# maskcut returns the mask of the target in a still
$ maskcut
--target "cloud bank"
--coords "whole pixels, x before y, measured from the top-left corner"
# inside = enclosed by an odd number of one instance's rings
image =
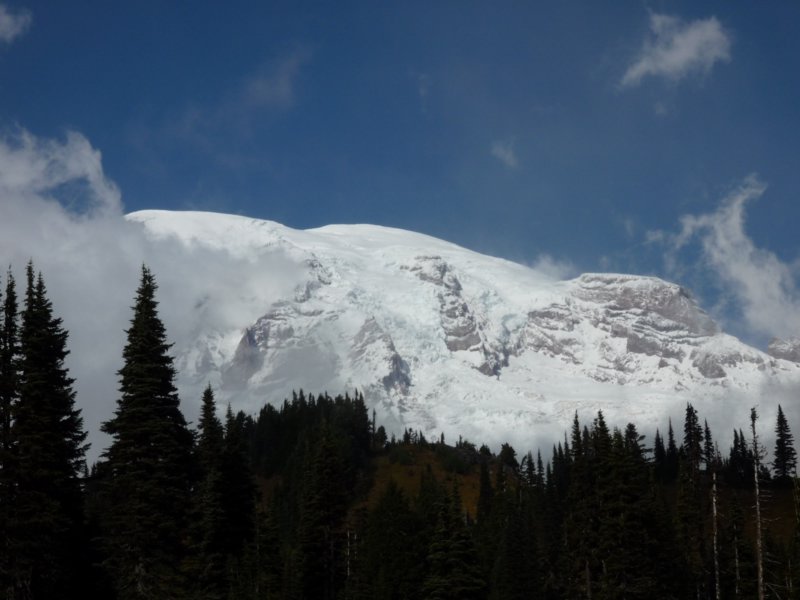
[[[30,12],[26,11],[11,12],[5,4],[0,4],[0,42],[9,44],[26,32],[30,26],[32,19]]]
[[[117,371],[122,365],[121,354],[142,263],[151,267],[159,285],[160,310],[176,357],[192,345],[200,329],[237,334],[262,314],[273,299],[287,294],[296,285],[297,268],[282,257],[267,254],[240,258],[223,251],[187,247],[174,240],[149,239],[141,225],[124,219],[120,190],[104,175],[101,154],[79,133],[69,133],[61,140],[42,139],[22,130],[0,137],[0,275],[5,286],[5,268],[10,265],[21,287],[27,261],[33,259],[36,270],[41,270],[57,316],[61,317],[69,333],[67,365],[76,381],[78,400],[93,447],[89,457],[95,459],[108,440],[98,429],[101,422],[111,417],[117,402]],[[180,390],[187,419],[197,420],[200,393],[185,387]]]
[[[650,76],[663,78],[676,82],[691,74],[698,73],[702,75],[708,74],[716,63],[730,61],[731,38],[716,18],[712,17],[686,23],[676,17],[653,13],[650,17],[650,34],[646,39],[638,55],[625,72],[620,82],[623,87],[634,87],[639,85],[644,78]]]
[[[761,197],[766,190],[766,184],[753,174],[746,178],[722,200],[718,208],[710,213],[698,215],[686,215],[681,218],[679,232],[650,231],[648,241],[666,243],[668,269],[674,271],[680,267],[680,252],[693,242],[699,242],[702,258],[702,267],[709,269],[711,275],[740,311],[746,327],[751,333],[762,336],[783,338],[800,335],[800,295],[792,266],[768,250],[757,247],[746,231],[746,206]]]

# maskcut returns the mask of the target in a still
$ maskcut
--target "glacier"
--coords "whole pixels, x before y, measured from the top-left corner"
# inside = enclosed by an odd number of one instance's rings
[[[506,440],[519,448],[547,447],[567,431],[576,410],[585,423],[601,409],[609,422],[622,428],[629,420],[648,431],[664,427],[667,415],[677,419],[688,401],[718,425],[745,427],[749,406],[791,397],[800,387],[800,341],[774,341],[765,353],[723,332],[685,288],[655,277],[591,272],[563,282],[511,261],[483,255],[423,234],[373,225],[334,225],[299,231],[274,222],[217,213],[147,210],[126,215],[153,240],[171,240],[189,249],[223,253],[255,265],[248,276],[268,278],[276,256],[292,267],[294,282],[290,293],[246,297],[252,318],[225,328],[208,326],[203,317],[203,297],[191,308],[195,322],[191,340],[175,348],[181,397],[198,397],[209,382],[222,402],[252,413],[266,402],[278,404],[295,390],[336,394],[359,389],[386,429],[398,434],[408,426],[432,438],[444,434],[449,441],[459,436],[495,447]],[[232,287],[213,301],[240,303],[253,286]]]

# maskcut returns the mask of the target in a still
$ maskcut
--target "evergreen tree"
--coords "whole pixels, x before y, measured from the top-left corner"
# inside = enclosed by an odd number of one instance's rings
[[[729,484],[739,487],[748,487],[752,484],[754,463],[752,452],[741,429],[739,430],[733,429],[734,436],[733,443],[730,449],[727,464],[725,468],[725,478]]]
[[[481,526],[489,520],[492,508],[492,503],[494,495],[494,490],[492,486],[489,471],[488,463],[485,460],[480,463],[479,491],[477,509],[477,521]]]
[[[420,548],[417,536],[418,522],[404,494],[391,478],[373,510],[369,513],[365,535],[365,541],[360,553],[363,571],[360,575],[368,582],[368,598],[387,599],[413,598],[417,595],[425,557],[424,547]]]
[[[471,537],[458,516],[461,508],[457,494],[445,498],[441,504],[435,532],[430,545],[427,557],[428,572],[423,583],[422,596],[425,600],[477,600],[485,597],[485,582],[478,570],[478,557]]]
[[[336,598],[342,582],[342,552],[343,532],[342,527],[346,509],[346,493],[343,480],[344,467],[328,426],[324,426],[306,471],[297,532],[298,544],[294,572],[296,578],[295,585],[301,599],[330,600]]]
[[[781,405],[779,405],[775,430],[776,438],[774,453],[773,469],[775,474],[779,481],[784,482],[790,481],[792,476],[796,474],[797,458],[793,443],[793,436],[783,412]]]
[[[678,475],[679,465],[679,451],[676,444],[674,433],[670,418],[668,426],[668,436],[664,467],[664,482],[670,482],[675,481]]]
[[[247,571],[248,558],[244,555],[249,548],[255,532],[255,511],[256,489],[247,454],[244,431],[245,415],[241,412],[234,415],[229,405],[227,410],[221,472],[222,496],[225,522],[224,529],[224,549],[228,557],[228,578],[241,588],[244,580],[251,575]]]
[[[260,600],[276,600],[281,597],[282,583],[282,575],[284,566],[281,554],[280,533],[275,513],[277,509],[271,505],[268,510],[260,511],[257,516],[257,533],[255,538],[257,579],[256,584],[256,597]]]
[[[659,481],[663,481],[665,477],[666,459],[666,450],[662,438],[658,429],[656,429],[654,441],[653,458],[654,477]]]
[[[197,448],[197,458],[200,481],[196,493],[193,526],[193,536],[195,548],[193,575],[194,597],[212,600],[227,598],[228,585],[226,569],[227,565],[225,540],[227,535],[224,499],[225,491],[223,475],[224,429],[217,416],[213,392],[209,384],[203,394],[200,420],[198,424],[199,434]]]
[[[105,487],[109,509],[103,535],[109,568],[119,599],[179,597],[186,586],[179,569],[185,556],[186,525],[191,482],[193,437],[179,408],[179,400],[174,383],[175,372],[164,325],[157,314],[156,283],[151,272],[144,265],[123,353],[124,364],[119,373],[121,394],[114,417],[103,424],[102,430],[112,436],[112,443],[103,455],[108,463],[102,468],[106,474]]]
[[[688,473],[691,477],[695,477],[700,468],[700,464],[703,458],[703,431],[698,418],[697,412],[690,403],[687,403],[685,416],[683,449]]]
[[[5,296],[2,303],[2,315],[0,319],[0,594],[11,595],[13,576],[12,555],[10,546],[12,518],[11,510],[15,491],[15,481],[13,465],[13,447],[11,433],[12,407],[18,396],[19,364],[18,311],[15,281],[9,269],[6,281]]]
[[[704,423],[704,430],[703,437],[704,435],[703,455],[705,462],[707,471],[710,472],[716,459],[716,451],[711,432],[707,420]]]
[[[756,563],[757,575],[757,592],[759,600],[764,600],[765,595],[764,582],[763,538],[762,533],[761,503],[759,482],[760,468],[760,463],[762,456],[762,449],[757,432],[756,425],[758,416],[755,406],[751,410],[752,451],[754,462],[753,476],[754,486],[755,510]]]
[[[85,469],[86,435],[79,409],[75,409],[75,394],[64,362],[68,352],[66,345],[68,334],[63,328],[61,319],[54,317],[41,274],[34,278],[33,264],[29,263],[27,269],[27,286],[19,338],[20,357],[18,399],[12,403],[10,436],[14,447],[14,469],[15,489],[11,509],[10,553],[14,557],[12,597],[51,598],[77,598],[83,595],[79,587],[87,565],[84,561],[87,555],[83,527],[82,475]]]

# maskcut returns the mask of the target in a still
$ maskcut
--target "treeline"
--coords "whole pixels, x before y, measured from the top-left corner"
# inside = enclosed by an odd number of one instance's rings
[[[723,453],[706,422],[687,404],[682,434],[657,432],[651,449],[632,423],[623,429],[609,428],[601,412],[586,425],[576,415],[570,432],[543,459],[541,453],[520,456],[506,443],[496,455],[461,438],[453,447],[408,429],[396,440],[370,417],[362,397],[295,394],[279,406],[267,405],[255,416],[228,410],[221,421],[211,387],[205,391],[196,428],[190,428],[180,410],[168,337],[158,314],[154,276],[143,266],[119,373],[119,395],[114,416],[102,425],[112,442],[90,470],[85,464],[86,436],[65,362],[67,334],[52,308],[41,276],[28,264],[24,300],[19,308],[13,274],[7,274],[0,323],[0,587],[6,600],[65,598],[319,599],[716,598],[800,598],[800,549],[794,439],[779,406],[773,460],[768,463],[757,435],[755,410],[747,430],[735,429],[730,449]]]

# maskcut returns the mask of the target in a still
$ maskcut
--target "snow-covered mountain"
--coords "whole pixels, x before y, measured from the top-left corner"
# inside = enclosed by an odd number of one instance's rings
[[[587,418],[599,408],[617,424],[663,425],[662,416],[688,402],[734,408],[734,399],[751,399],[771,387],[800,385],[800,342],[773,342],[768,355],[724,333],[683,287],[652,277],[616,274],[585,274],[569,281],[556,281],[528,267],[480,254],[422,234],[371,225],[335,225],[300,232],[272,222],[215,213],[144,211],[127,215],[155,239],[175,239],[189,247],[222,252],[268,266],[277,257],[291,265],[296,281],[291,294],[254,299],[261,317],[228,330],[205,328],[198,300],[196,334],[189,345],[176,348],[182,394],[195,394],[210,381],[221,400],[251,411],[268,401],[280,402],[294,390],[337,393],[358,388],[391,430],[412,427],[432,436],[461,434],[476,442],[529,444],[532,435],[561,435],[577,409]],[[241,291],[233,288],[225,292],[233,299]]]

